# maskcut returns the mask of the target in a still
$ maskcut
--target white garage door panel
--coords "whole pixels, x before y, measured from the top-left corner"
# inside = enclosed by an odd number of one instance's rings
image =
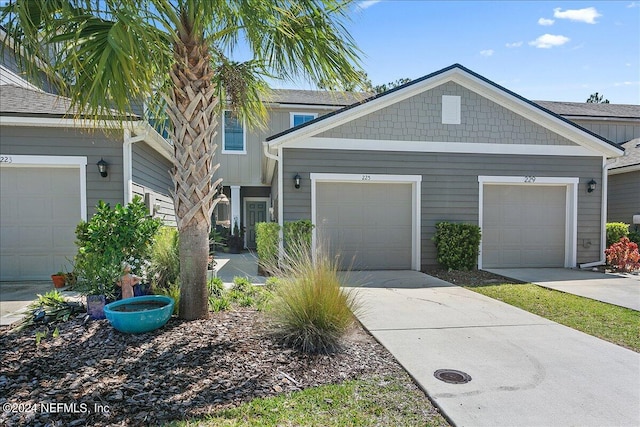
[[[565,258],[566,212],[566,186],[561,186],[485,185],[483,193],[483,267],[563,267]]]
[[[0,280],[48,280],[51,274],[68,265],[68,261],[76,252],[74,241],[74,230],[81,217],[80,177],[78,168],[60,168],[41,166],[36,168],[32,167],[0,167],[1,194],[0,227],[1,234],[0,245]]]
[[[410,184],[368,183],[320,183],[316,185],[316,221],[318,225],[318,237],[324,245],[329,245],[331,253],[340,254],[343,269],[353,264],[354,269],[411,269],[412,219],[412,188]]]

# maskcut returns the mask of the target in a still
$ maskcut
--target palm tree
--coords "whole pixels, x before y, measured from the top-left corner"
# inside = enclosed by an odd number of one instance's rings
[[[130,114],[141,100],[151,99],[169,115],[174,150],[173,164],[174,198],[180,241],[181,284],[180,315],[188,320],[208,317],[206,281],[208,242],[212,212],[216,204],[214,194],[222,179],[212,182],[216,168],[213,159],[216,148],[213,143],[218,117],[223,108],[233,109],[251,125],[260,125],[266,116],[265,108],[258,98],[266,88],[265,78],[294,79],[303,77],[312,82],[347,82],[359,79],[358,51],[344,24],[350,0],[15,0],[2,8],[0,20],[22,52],[21,66],[34,72],[32,64],[44,64],[46,73],[65,83],[58,88],[60,93],[71,98],[73,106],[82,116],[100,120]],[[231,57],[239,49],[247,50],[252,58],[245,62],[234,62]]]

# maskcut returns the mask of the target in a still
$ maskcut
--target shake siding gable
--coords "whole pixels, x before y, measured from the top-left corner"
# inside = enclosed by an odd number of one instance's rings
[[[479,211],[479,175],[579,177],[578,203],[577,263],[585,263],[599,259],[601,200],[601,188],[590,194],[583,190],[588,181],[601,173],[602,157],[576,157],[433,153],[416,153],[315,150],[285,148],[283,152],[284,178],[299,173],[302,178],[301,189],[294,189],[293,180],[285,179],[283,183],[284,200],[284,221],[311,218],[311,204],[310,173],[339,173],[359,174],[422,175],[421,196],[421,267],[437,265],[435,249],[432,239],[435,231],[435,224],[440,221],[450,221],[477,224]],[[384,200],[380,200],[380,208],[384,210]]]
[[[454,82],[448,82],[420,94],[386,107],[317,135],[319,137],[381,140],[479,143],[572,146],[578,145],[569,140]],[[461,125],[442,124],[442,95],[461,96]]]

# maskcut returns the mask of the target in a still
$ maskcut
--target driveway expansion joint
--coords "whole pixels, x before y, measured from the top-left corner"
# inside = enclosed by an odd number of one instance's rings
[[[431,327],[402,328],[387,328],[367,329],[371,332],[396,331],[427,330],[435,330],[458,329],[488,328],[516,327],[544,326],[557,326],[557,324],[549,323],[532,323],[528,324],[517,324],[495,325],[477,325],[455,326]]]

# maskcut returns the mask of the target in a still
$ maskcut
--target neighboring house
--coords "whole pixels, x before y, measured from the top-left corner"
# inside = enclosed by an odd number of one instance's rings
[[[542,106],[622,146],[625,150],[625,156],[609,161],[609,174],[607,205],[607,222],[624,222],[633,225],[633,215],[640,215],[640,149],[638,145],[640,141],[640,105],[601,104],[536,101]]]
[[[608,201],[608,222],[623,222],[631,225],[633,229],[640,231],[640,138],[636,138],[621,145],[625,151],[624,156],[616,159],[609,164]]]
[[[273,200],[277,198],[277,193],[272,193],[271,176],[267,168],[267,163],[263,148],[263,142],[268,136],[288,129],[363,100],[365,96],[358,94],[321,91],[289,90],[275,90],[264,100],[269,112],[268,121],[264,129],[249,129],[229,111],[225,111],[219,118],[220,125],[214,141],[218,145],[214,161],[221,164],[213,179],[223,178],[224,192],[230,200],[230,206],[219,205],[216,210],[217,222],[233,228],[235,222],[245,228],[245,245],[249,248],[255,248],[255,223],[273,220],[270,208],[274,206]]]
[[[366,269],[418,269],[437,264],[433,238],[437,221],[458,221],[477,224],[483,229],[478,267],[569,267],[602,260],[604,241],[606,161],[624,153],[616,144],[456,64],[395,89],[266,138],[265,182],[272,182],[271,194],[278,223],[309,217],[316,226],[313,240],[330,239],[330,251],[341,254],[344,264]],[[302,177],[300,188],[294,185],[295,175]]]
[[[78,122],[68,118],[69,100],[23,85],[0,85],[0,277],[0,281],[17,280],[42,280],[60,269],[70,267],[69,263],[76,251],[74,230],[78,222],[91,216],[99,199],[114,205],[131,201],[136,194],[145,198],[151,212],[164,218],[167,223],[175,225],[172,200],[169,191],[172,187],[170,175],[172,147],[144,121],[126,121],[110,130],[85,122]],[[100,176],[97,164],[101,159],[108,163],[107,177]]]

